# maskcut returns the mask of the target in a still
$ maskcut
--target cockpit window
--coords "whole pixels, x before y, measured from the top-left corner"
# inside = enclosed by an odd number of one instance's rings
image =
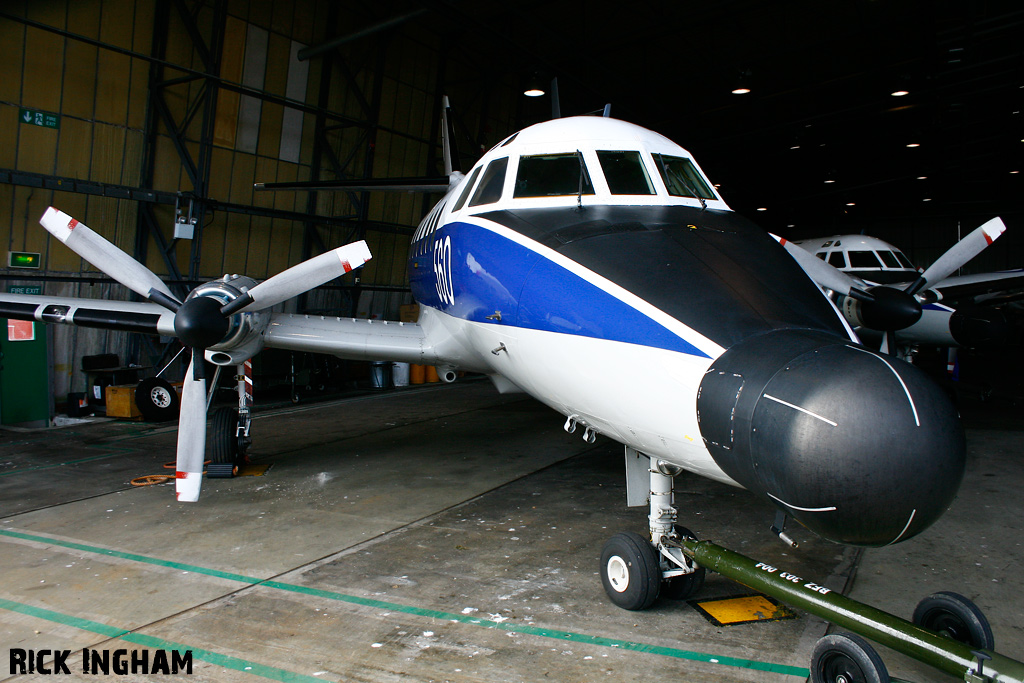
[[[898,250],[894,252],[896,257],[902,266],[909,269],[914,269],[913,264],[909,260],[902,252]]]
[[[578,153],[535,155],[520,157],[518,173],[515,184],[514,198],[577,195],[580,190],[580,176],[583,175],[582,194],[593,195],[594,191],[585,163]]]
[[[461,209],[465,204],[469,196],[471,190],[475,182],[481,171],[481,167],[477,167],[465,182],[465,186],[452,210],[453,212]]]
[[[901,267],[893,252],[886,250],[881,250],[877,252],[885,267],[890,268],[899,268]]]
[[[654,153],[652,155],[670,195],[675,196],[708,199],[715,199],[715,195],[698,172],[690,159]]]
[[[656,193],[642,161],[640,152],[636,151],[601,151],[596,153],[612,195],[652,195]]]
[[[849,251],[848,254],[851,268],[880,268],[881,264],[873,251]]]
[[[834,250],[829,253],[828,262],[833,267],[841,269],[846,267],[844,256],[844,252],[840,250]]]
[[[469,206],[473,207],[496,202],[501,198],[507,166],[508,158],[504,157],[490,162],[485,170],[479,186],[471,200]]]

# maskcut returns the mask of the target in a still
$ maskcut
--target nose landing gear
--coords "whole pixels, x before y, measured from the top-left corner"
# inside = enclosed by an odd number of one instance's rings
[[[627,495],[631,506],[650,504],[650,541],[632,531],[616,534],[605,545],[601,556],[600,571],[604,588],[615,605],[632,610],[647,609],[660,597],[686,599],[702,587],[706,568],[857,634],[839,633],[823,637],[813,649],[810,683],[889,683],[886,667],[868,640],[874,641],[970,683],[1024,683],[1024,663],[996,653],[991,629],[984,615],[970,600],[954,593],[942,592],[930,595],[919,603],[911,622],[856,601],[820,585],[706,541],[698,541],[688,530],[675,524],[677,512],[673,506],[672,479],[679,472],[669,463],[655,460],[626,447]],[[643,467],[648,468],[650,487],[646,499],[641,489]],[[777,534],[782,523],[777,520]]]
[[[607,594],[614,604],[629,610],[643,610],[651,606],[659,596],[676,600],[687,599],[703,586],[705,571],[683,553],[680,541],[684,539],[697,540],[689,530],[675,524],[677,515],[674,505],[673,478],[682,470],[670,463],[649,458],[627,447],[627,460],[639,458],[647,463],[650,485],[647,501],[650,507],[649,522],[650,542],[635,532],[624,532],[615,535],[606,543],[602,551],[600,565],[602,581]]]

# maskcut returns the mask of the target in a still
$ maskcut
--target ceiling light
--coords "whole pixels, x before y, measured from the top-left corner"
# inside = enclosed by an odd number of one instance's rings
[[[932,200],[929,198],[925,198],[921,201],[928,202]]]
[[[848,202],[847,201],[846,206],[855,206],[855,202]]]
[[[920,143],[909,143],[905,146],[908,148],[916,148],[921,146]]]
[[[761,207],[757,208],[757,211],[767,211],[767,208],[765,207]]]
[[[923,180],[927,179],[927,176],[921,175],[923,176],[919,176],[915,179],[919,180]]]
[[[1010,174],[1019,174],[1019,171],[1015,170],[1014,171],[1010,171]]]
[[[747,94],[751,92],[749,80],[751,72],[747,70],[741,70],[734,89],[731,90],[732,94],[740,95],[743,94]]]
[[[836,182],[835,180],[831,179],[827,179],[823,182],[826,184],[832,184]]]
[[[892,91],[891,96],[896,97],[900,97],[905,96],[909,94],[909,91],[901,89],[900,90]]]
[[[539,97],[545,95],[545,91],[541,82],[537,74],[533,74],[529,79],[523,93],[526,97]]]

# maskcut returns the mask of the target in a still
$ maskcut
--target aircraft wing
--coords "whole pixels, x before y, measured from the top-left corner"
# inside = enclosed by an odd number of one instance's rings
[[[435,352],[429,345],[422,326],[410,323],[277,313],[272,313],[264,335],[264,346],[303,352],[322,353],[355,360],[386,360],[433,364],[439,360]],[[0,317],[125,331],[164,336],[176,336],[173,324],[174,314],[157,304],[37,295],[0,294]]]
[[[1003,302],[1024,297],[1024,268],[1015,270],[949,277],[933,288],[939,295],[939,300],[950,305],[976,304],[991,301]]]
[[[264,335],[266,347],[325,354],[353,360],[386,360],[424,364],[433,364],[439,361],[436,352],[427,341],[423,326],[418,324],[387,321],[274,313]]]
[[[40,295],[0,294],[0,317],[21,320],[27,320],[126,331],[165,336],[174,336],[173,313],[156,304],[67,297],[55,297]]]

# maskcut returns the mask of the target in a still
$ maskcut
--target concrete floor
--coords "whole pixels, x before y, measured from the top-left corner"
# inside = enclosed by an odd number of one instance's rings
[[[501,395],[480,381],[399,391],[260,412],[254,423],[253,461],[274,464],[265,476],[206,481],[199,504],[178,504],[170,484],[134,489],[128,479],[161,471],[161,463],[173,459],[175,426],[115,421],[40,431],[0,431],[0,680],[34,680],[40,675],[7,675],[11,648],[128,650],[187,648],[194,653],[193,681],[518,681],[655,680],[732,682],[805,681],[810,650],[829,625],[803,613],[789,620],[716,627],[685,602],[661,602],[642,614],[617,609],[605,597],[596,568],[604,540],[618,531],[646,529],[646,509],[626,509],[621,446],[603,439],[592,445],[562,432],[562,417],[527,398]],[[970,459],[965,486],[950,512],[924,535],[895,547],[857,552],[821,541],[798,528],[799,550],[789,550],[768,532],[774,513],[745,492],[684,474],[676,480],[680,520],[700,535],[908,619],[918,599],[937,590],[955,590],[974,600],[991,620],[999,653],[1024,659],[1024,630],[1020,622],[1024,577],[1024,513],[1021,420],[980,420],[968,432]],[[890,651],[881,651],[892,675],[915,681],[954,680]],[[748,594],[749,589],[711,574],[699,598]],[[65,680],[98,680],[83,672],[77,651]],[[182,680],[178,675],[156,676],[144,680]]]

